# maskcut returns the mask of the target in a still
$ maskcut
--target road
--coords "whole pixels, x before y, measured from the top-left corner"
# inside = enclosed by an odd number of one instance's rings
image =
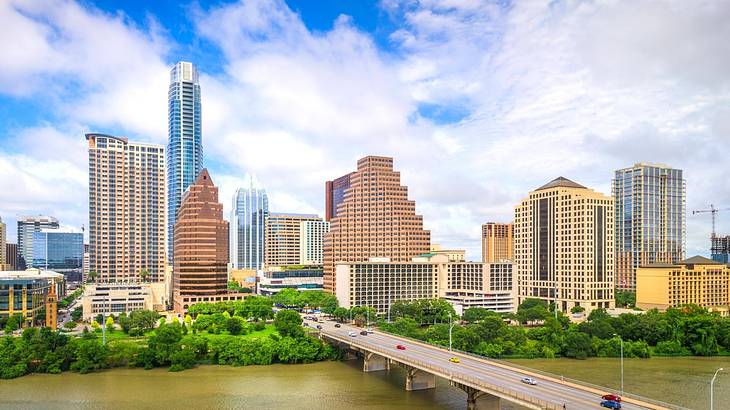
[[[396,361],[401,360],[405,363],[420,362],[438,370],[443,374],[451,374],[456,381],[460,377],[482,380],[506,390],[531,396],[552,404],[559,408],[565,405],[566,409],[600,408],[601,395],[567,383],[533,374],[526,374],[520,369],[510,368],[500,363],[496,363],[436,347],[378,332],[364,336],[358,333],[363,329],[344,324],[339,328],[335,328],[335,322],[326,321],[317,323],[322,325],[321,332],[325,335],[330,335],[350,340],[354,344],[366,349],[370,347],[373,352],[384,351]],[[622,408],[628,410],[653,408],[624,402]],[[533,386],[521,382],[522,378],[527,376],[537,379],[538,384]],[[458,357],[461,363],[452,363],[448,360],[452,357]],[[357,337],[348,337],[348,331],[357,331]],[[406,350],[399,350],[395,347],[399,344],[405,346]],[[306,320],[309,326],[313,327],[317,324]],[[604,393],[617,393],[610,390]]]

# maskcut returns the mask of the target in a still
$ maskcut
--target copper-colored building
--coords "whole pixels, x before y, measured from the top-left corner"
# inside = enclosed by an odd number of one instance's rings
[[[265,249],[264,254],[266,267],[297,265],[301,263],[301,223],[308,221],[322,221],[317,215],[311,214],[279,213],[271,213],[266,217],[265,224]]]
[[[173,303],[176,312],[185,312],[189,306],[184,301],[185,296],[195,297],[227,293],[228,233],[229,227],[222,214],[222,204],[218,202],[218,189],[213,183],[206,168],[204,168],[195,181],[184,194],[177,215],[174,231]]]
[[[513,250],[514,246],[513,239],[513,223],[502,223],[488,222],[482,225],[482,258],[484,263],[496,263],[508,260],[513,260]]]
[[[423,229],[422,216],[416,214],[415,201],[408,200],[408,188],[400,183],[400,173],[393,170],[393,159],[388,157],[368,156],[357,161],[357,171],[349,174],[350,184],[336,210],[336,216],[331,219],[330,232],[325,235],[324,248],[324,289],[335,293],[335,264],[341,262],[365,262],[374,257],[390,258],[391,262],[407,262],[417,255],[428,253],[430,249],[430,232]]]
[[[165,159],[164,148],[159,145],[130,142],[125,138],[101,134],[86,134],[89,159],[89,211],[90,271],[96,272],[100,281],[139,281],[142,270],[148,272],[147,281],[164,282],[165,260]]]

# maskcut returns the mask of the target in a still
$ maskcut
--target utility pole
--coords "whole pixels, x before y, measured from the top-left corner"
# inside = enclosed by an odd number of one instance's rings
[[[449,319],[449,351],[452,351],[452,331],[453,325],[452,316],[451,312],[448,313]]]
[[[623,357],[624,359],[623,348],[623,340],[621,336],[615,333],[613,335],[618,337],[620,341],[620,355],[621,381],[621,391],[620,395],[623,396],[624,394],[624,362]]]

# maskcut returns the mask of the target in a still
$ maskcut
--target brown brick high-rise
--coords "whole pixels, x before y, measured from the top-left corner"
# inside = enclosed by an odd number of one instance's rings
[[[324,252],[324,288],[331,292],[335,292],[335,262],[363,262],[375,257],[386,257],[395,262],[407,262],[417,255],[430,252],[430,232],[423,229],[422,216],[416,214],[414,201],[408,199],[408,188],[400,183],[400,173],[393,170],[393,159],[386,157],[368,156],[357,161],[357,171],[350,174],[350,185],[345,192],[343,201],[337,205],[336,216],[332,218],[330,232],[325,235]]]
[[[173,296],[175,312],[184,312],[189,308],[182,303],[182,296],[198,296],[222,294],[227,292],[228,234],[228,222],[222,219],[222,204],[218,202],[218,191],[208,173],[207,169],[203,169],[199,176],[183,195],[174,228],[174,243]]]

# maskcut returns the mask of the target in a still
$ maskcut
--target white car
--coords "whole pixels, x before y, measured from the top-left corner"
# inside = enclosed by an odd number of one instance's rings
[[[531,385],[536,385],[538,384],[536,380],[533,378],[527,377],[523,377],[521,380],[523,383]]]
[[[348,336],[352,337],[356,337],[357,336],[356,332],[352,331],[349,331],[348,334]]]

